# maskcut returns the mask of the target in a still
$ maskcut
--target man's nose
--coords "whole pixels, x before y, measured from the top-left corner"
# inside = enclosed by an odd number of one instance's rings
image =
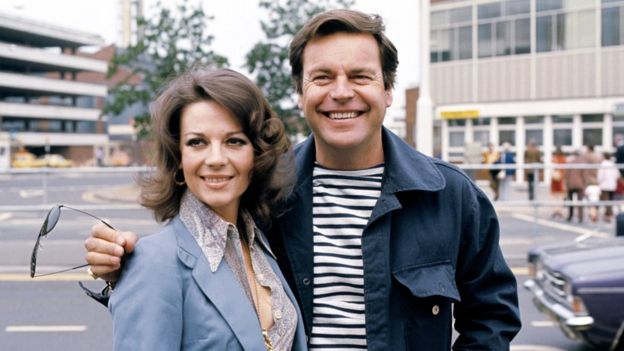
[[[335,81],[330,92],[330,97],[333,99],[340,100],[349,99],[354,96],[354,92],[351,83],[348,78],[343,76],[338,76]]]

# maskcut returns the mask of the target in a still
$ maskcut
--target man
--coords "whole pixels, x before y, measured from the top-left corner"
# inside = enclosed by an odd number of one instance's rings
[[[540,152],[536,145],[535,140],[531,139],[527,145],[524,155],[525,160],[525,164],[529,165],[533,165],[540,164],[542,161]],[[529,201],[535,200],[535,185],[539,178],[539,172],[535,169],[529,167],[526,171],[528,186]]]
[[[295,36],[290,48],[290,61],[299,101],[313,135],[295,148],[298,180],[290,200],[290,210],[275,223],[269,236],[273,250],[300,303],[311,349],[428,350],[447,350],[451,349],[453,314],[458,337],[454,347],[458,349],[506,350],[520,327],[515,278],[504,261],[498,243],[498,223],[495,212],[485,194],[456,167],[418,153],[381,125],[392,100],[392,91],[398,62],[396,49],[384,34],[382,18],[348,10],[332,10],[313,17]],[[111,271],[118,268],[124,245],[127,252],[132,250],[136,237],[127,233],[117,233],[98,227],[85,244],[88,250],[87,260],[95,274],[111,278]]]

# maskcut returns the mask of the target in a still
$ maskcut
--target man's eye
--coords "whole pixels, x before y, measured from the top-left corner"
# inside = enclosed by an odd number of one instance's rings
[[[317,75],[319,76],[314,76],[312,80],[315,82],[320,83],[328,81],[330,78],[329,76],[325,75]]]
[[[355,77],[354,75],[354,80],[358,82],[367,82],[371,80],[372,78],[370,76],[364,75],[356,75]]]

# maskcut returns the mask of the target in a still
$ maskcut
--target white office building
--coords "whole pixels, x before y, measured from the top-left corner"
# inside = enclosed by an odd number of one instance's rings
[[[58,153],[78,161],[93,158],[93,146],[104,145],[109,141],[100,117],[101,111],[98,105],[108,92],[104,82],[97,83],[82,82],[77,79],[78,73],[89,72],[107,73],[107,62],[77,55],[78,48],[85,46],[103,46],[103,39],[98,36],[10,15],[0,14],[0,142],[6,151],[7,144],[13,150],[23,147],[38,155],[49,152]],[[0,168],[6,167],[6,162]]]
[[[613,150],[613,138],[616,133],[624,133],[624,0],[432,0],[429,4],[429,90],[433,108],[434,129],[439,133],[441,144],[433,147],[443,159],[458,162],[462,160],[467,145],[479,143],[485,148],[490,141],[497,146],[509,141],[515,151],[517,163],[522,165],[525,148],[530,139],[536,141],[543,153],[546,165],[550,164],[552,154],[556,146],[561,146],[566,153],[594,144],[597,151]],[[517,179],[522,179],[522,171]]]

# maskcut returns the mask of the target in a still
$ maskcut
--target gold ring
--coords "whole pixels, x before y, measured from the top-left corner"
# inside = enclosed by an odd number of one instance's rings
[[[98,279],[98,276],[93,273],[90,266],[89,266],[87,270],[87,272],[89,275],[90,276],[94,279]]]

